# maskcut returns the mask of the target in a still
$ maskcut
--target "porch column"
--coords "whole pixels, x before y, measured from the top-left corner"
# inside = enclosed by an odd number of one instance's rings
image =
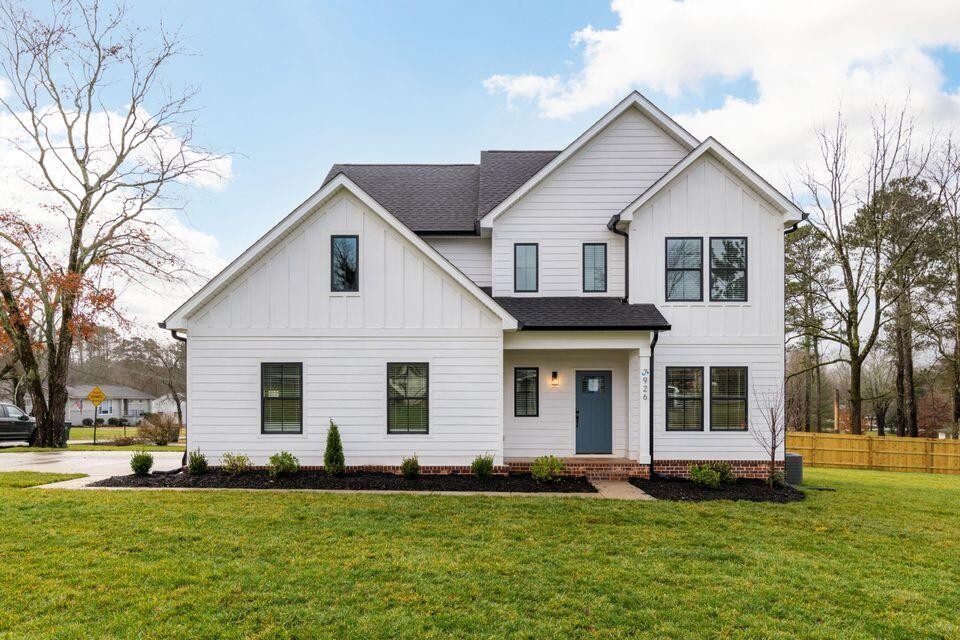
[[[649,447],[649,409],[652,398],[652,391],[650,387],[649,356],[649,347],[646,346],[640,349],[630,351],[628,365],[629,374],[628,415],[628,454],[630,459],[645,464],[650,462]]]

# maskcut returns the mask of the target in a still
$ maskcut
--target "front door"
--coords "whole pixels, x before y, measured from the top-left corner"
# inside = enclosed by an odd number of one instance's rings
[[[611,387],[612,373],[608,371],[576,371],[576,454],[612,454],[612,400]]]

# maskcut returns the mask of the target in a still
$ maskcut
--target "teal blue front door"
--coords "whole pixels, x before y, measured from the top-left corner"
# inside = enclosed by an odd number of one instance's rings
[[[611,387],[612,375],[610,371],[576,371],[576,454],[612,454],[612,402]]]

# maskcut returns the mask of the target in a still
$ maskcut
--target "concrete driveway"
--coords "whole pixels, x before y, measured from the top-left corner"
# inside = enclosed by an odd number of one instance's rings
[[[132,452],[128,451],[56,451],[52,452],[22,453],[0,453],[0,471],[33,471],[57,473],[83,473],[89,477],[71,482],[81,486],[107,477],[132,473],[129,465]],[[166,471],[181,467],[182,452],[156,451],[151,452],[154,458],[153,470]]]

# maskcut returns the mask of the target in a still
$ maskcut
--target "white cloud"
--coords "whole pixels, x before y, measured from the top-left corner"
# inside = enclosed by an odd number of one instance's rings
[[[569,76],[495,75],[484,83],[489,92],[505,94],[509,100],[531,100],[544,118],[567,118],[592,108],[612,105],[634,87],[679,96],[698,97],[708,82],[748,78],[756,84],[756,98],[726,97],[719,107],[672,115],[699,137],[716,136],[775,182],[796,163],[811,160],[815,152],[812,127],[833,117],[841,102],[855,134],[881,102],[901,103],[909,91],[911,107],[932,127],[948,127],[960,121],[960,93],[948,87],[931,49],[938,47],[960,48],[960,7],[955,0],[872,0],[777,2],[766,0],[648,0],[614,0],[611,8],[620,18],[615,28],[604,30],[588,26],[573,34],[572,45],[583,53],[580,68]]]

